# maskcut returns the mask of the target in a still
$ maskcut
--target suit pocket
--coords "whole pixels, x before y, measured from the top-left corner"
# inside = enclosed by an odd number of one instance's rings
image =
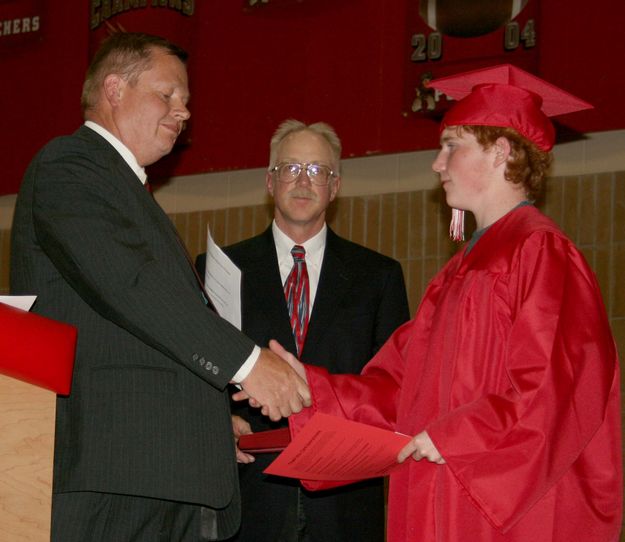
[[[100,366],[92,369],[90,376],[90,387],[93,393],[110,393],[133,394],[141,393],[146,394],[171,395],[176,394],[177,382],[177,376],[175,371],[167,369],[136,365],[137,366]]]

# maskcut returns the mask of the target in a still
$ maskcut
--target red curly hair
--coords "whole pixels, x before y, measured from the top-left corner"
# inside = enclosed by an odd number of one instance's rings
[[[465,131],[474,135],[477,141],[485,150],[490,148],[499,137],[504,137],[510,142],[511,152],[507,164],[505,175],[506,180],[513,183],[522,185],[529,200],[533,201],[537,199],[544,187],[545,178],[553,158],[551,152],[541,151],[530,141],[511,128],[475,125],[457,127],[461,131]]]

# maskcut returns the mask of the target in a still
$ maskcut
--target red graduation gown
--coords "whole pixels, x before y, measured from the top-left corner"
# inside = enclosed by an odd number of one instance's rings
[[[297,432],[316,409],[412,435],[425,429],[446,461],[445,466],[410,459],[390,478],[388,542],[429,541],[601,542],[617,540],[621,522],[622,492],[619,370],[617,354],[596,280],[581,254],[552,221],[530,205],[513,210],[490,227],[467,255],[465,250],[454,256],[430,283],[414,319],[398,329],[359,376],[328,374],[322,367],[306,367],[313,397],[313,407],[289,419],[292,432]],[[330,487],[334,484],[304,482],[311,489]]]

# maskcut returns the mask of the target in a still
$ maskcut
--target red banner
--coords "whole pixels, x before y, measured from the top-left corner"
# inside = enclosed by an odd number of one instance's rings
[[[193,44],[196,28],[194,15],[195,11],[195,0],[89,0],[90,7],[89,28],[90,56],[94,53],[103,39],[113,31],[143,32],[162,36],[190,51]]]
[[[496,63],[511,62],[594,104],[596,109],[557,119],[573,138],[586,131],[625,129],[625,102],[620,96],[622,74],[617,61],[625,56],[625,41],[621,38],[625,9],[623,0],[607,0],[591,5],[584,0],[571,0],[567,3],[531,0],[260,0],[253,5],[247,0],[77,0],[0,0],[0,69],[4,79],[0,101],[3,113],[0,194],[16,192],[28,162],[42,145],[54,136],[73,132],[81,122],[79,100],[89,54],[110,30],[121,29],[159,34],[185,47],[190,54],[191,123],[176,151],[160,162],[152,178],[266,166],[270,135],[284,118],[297,118],[309,123],[323,119],[334,126],[342,139],[345,157],[435,148],[438,144],[437,125],[446,99],[429,96],[421,85],[429,72],[435,77]],[[461,16],[456,18],[450,5],[459,9]]]
[[[538,0],[422,0],[410,2],[408,8],[405,65],[405,114],[419,123],[420,117],[432,115],[439,119],[442,110],[448,106],[445,99],[426,86],[426,82],[434,78],[498,64],[511,63],[531,73],[537,73],[539,48],[541,40]]]
[[[44,0],[0,0],[0,54],[28,46],[32,44],[36,46],[42,43],[44,32],[46,28],[46,16],[44,12]]]

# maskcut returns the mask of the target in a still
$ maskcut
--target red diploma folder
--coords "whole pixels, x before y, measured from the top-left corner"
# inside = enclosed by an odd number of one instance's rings
[[[50,390],[63,395],[70,394],[77,336],[76,327],[0,303],[0,373]]]
[[[289,444],[291,439],[289,429],[290,428],[286,427],[280,429],[263,431],[255,433],[244,435],[239,438],[238,445],[239,449],[247,453],[264,453],[277,452],[281,451]]]

